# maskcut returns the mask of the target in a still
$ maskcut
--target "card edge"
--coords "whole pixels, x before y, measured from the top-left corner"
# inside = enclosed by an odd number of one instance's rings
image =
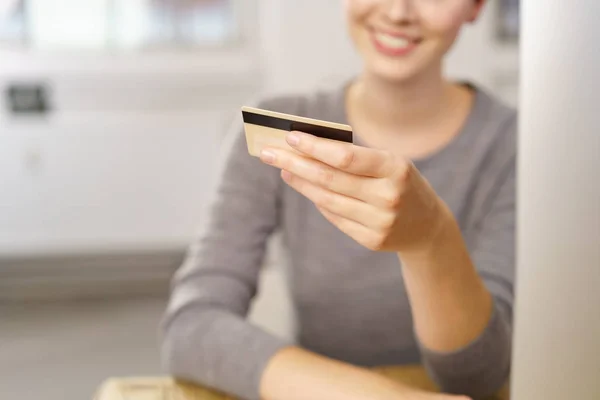
[[[329,121],[300,116],[284,113],[248,106],[242,106],[240,111],[252,113],[269,117],[285,119],[290,121],[307,123],[319,126],[341,130],[347,131],[353,134],[353,130],[350,125],[337,123]]]

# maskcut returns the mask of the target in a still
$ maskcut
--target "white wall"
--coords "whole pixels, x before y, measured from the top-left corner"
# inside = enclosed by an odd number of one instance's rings
[[[15,121],[0,112],[0,253],[62,252],[117,247],[132,248],[184,246],[203,219],[209,185],[214,178],[216,150],[227,125],[237,114],[238,107],[257,90],[270,93],[302,90],[343,79],[357,70],[359,63],[346,36],[341,1],[303,0],[291,1],[261,0],[260,17],[261,38],[254,49],[261,49],[262,59],[218,56],[210,60],[192,58],[182,61],[177,75],[159,82],[141,72],[156,71],[173,63],[174,59],[163,60],[159,66],[146,59],[144,71],[134,71],[124,81],[112,76],[99,83],[69,67],[71,63],[55,59],[43,65],[49,74],[39,74],[41,60],[31,61],[7,52],[0,53],[0,89],[6,78],[29,75],[59,79],[55,98],[64,108],[47,120]],[[491,42],[491,8],[479,24],[466,30],[453,51],[447,66],[452,76],[470,77],[489,87],[493,86],[496,72],[491,65],[499,61],[500,69],[514,69],[517,62],[514,49],[501,52]],[[91,57],[84,62],[102,72],[102,65]],[[188,75],[192,70],[206,72],[203,80],[201,75]],[[225,72],[218,65],[219,61],[227,60]],[[94,109],[95,105],[104,108],[104,113]],[[256,66],[264,68],[259,76]]]
[[[317,85],[328,84],[333,80],[343,79],[358,70],[359,62],[347,37],[341,0],[326,1],[314,0],[281,1],[277,0],[267,0],[264,9],[266,19],[270,22],[263,25],[264,42],[268,61],[265,66],[268,70],[267,90],[275,92],[306,90]]]

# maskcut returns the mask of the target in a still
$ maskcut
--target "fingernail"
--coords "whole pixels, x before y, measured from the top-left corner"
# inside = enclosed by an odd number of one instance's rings
[[[260,157],[263,162],[270,164],[274,163],[276,158],[275,154],[271,151],[267,150],[262,150],[261,153],[261,157]]]
[[[295,146],[299,144],[300,140],[300,135],[295,132],[290,132],[287,136],[287,141],[290,145]]]
[[[286,181],[290,181],[292,177],[292,175],[289,171],[285,170],[282,170],[281,174],[282,178]]]

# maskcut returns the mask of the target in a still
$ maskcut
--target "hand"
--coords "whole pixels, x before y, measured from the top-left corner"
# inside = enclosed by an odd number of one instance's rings
[[[321,138],[301,132],[291,132],[287,138],[288,143],[295,151],[272,148],[265,149],[261,155],[261,161],[282,169],[281,176],[286,183],[312,201],[325,218],[362,245],[372,250],[403,252],[426,248],[432,244],[445,222],[453,218],[446,206],[410,161],[396,156],[388,151],[360,147],[355,145]]]

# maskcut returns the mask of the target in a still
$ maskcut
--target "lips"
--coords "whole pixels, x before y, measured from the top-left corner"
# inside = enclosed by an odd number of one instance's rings
[[[390,56],[395,56],[406,55],[412,52],[417,47],[421,40],[411,38],[404,35],[393,35],[385,32],[377,31],[372,31],[372,39],[376,48],[383,53]]]

